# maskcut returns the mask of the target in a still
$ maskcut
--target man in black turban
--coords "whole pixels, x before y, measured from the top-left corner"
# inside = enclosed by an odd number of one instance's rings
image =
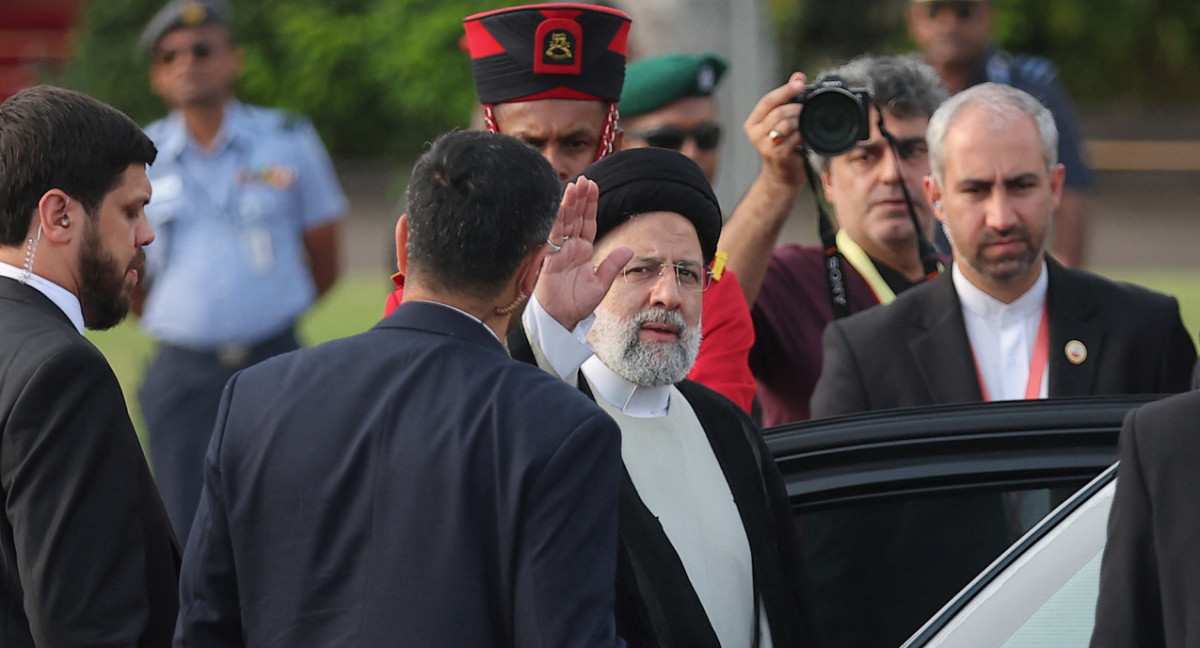
[[[701,305],[721,226],[720,207],[701,168],[680,153],[666,149],[644,148],[621,151],[591,165],[566,189],[560,218],[551,231],[549,255],[523,319],[523,335],[509,341],[514,356],[536,362],[587,393],[621,425],[624,474],[620,495],[617,631],[632,647],[665,645],[738,647],[799,645],[805,625],[798,591],[801,579],[793,526],[782,481],[754,424],[744,412],[720,394],[684,378],[693,363],[699,343]]]

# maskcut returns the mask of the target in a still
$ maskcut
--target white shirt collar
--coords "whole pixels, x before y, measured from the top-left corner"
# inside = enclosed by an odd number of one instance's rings
[[[492,328],[484,323],[482,320],[470,313],[450,305],[440,302],[424,300],[413,300],[416,301],[421,301],[425,303],[434,304],[457,312],[477,322],[481,325],[498,341],[503,342]]]
[[[1021,319],[1034,316],[1039,316],[1044,303],[1048,284],[1047,264],[1043,259],[1038,279],[1026,292],[1011,303],[1007,304],[989,295],[969,281],[963,273],[959,263],[952,264],[952,279],[964,312],[970,312],[985,319],[999,323],[1012,318]]]
[[[588,381],[595,395],[604,399],[622,412],[630,416],[640,418],[651,418],[664,416],[668,413],[671,385],[653,387],[639,386],[614,372],[597,357],[593,354],[581,367],[581,371]]]
[[[76,329],[82,334],[84,333],[84,321],[80,302],[77,296],[61,286],[47,279],[36,274],[30,274],[27,283],[50,299],[70,320]],[[4,262],[0,262],[0,276],[8,277],[20,281],[24,273],[22,269]]]

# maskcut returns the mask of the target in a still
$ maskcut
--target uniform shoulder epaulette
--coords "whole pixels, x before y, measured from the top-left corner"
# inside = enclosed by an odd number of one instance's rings
[[[1057,74],[1056,66],[1050,61],[1042,57],[1030,55],[1019,55],[1013,58],[1013,66],[1018,76],[1034,83],[1047,83],[1053,80]]]
[[[306,127],[309,123],[308,118],[301,114],[288,111],[283,111],[280,126],[283,131],[295,131]]]

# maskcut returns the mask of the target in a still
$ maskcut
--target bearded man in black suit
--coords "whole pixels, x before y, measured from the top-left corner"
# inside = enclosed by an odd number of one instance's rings
[[[128,414],[118,381],[103,355],[82,335],[84,328],[107,329],[122,321],[129,308],[129,294],[140,276],[145,247],[155,236],[143,210],[152,195],[145,168],[157,157],[154,145],[127,116],[100,102],[69,90],[40,86],[17,93],[0,106],[0,340],[0,493],[6,504],[0,520],[0,644],[9,647],[53,645],[169,646],[177,608],[178,547]]]

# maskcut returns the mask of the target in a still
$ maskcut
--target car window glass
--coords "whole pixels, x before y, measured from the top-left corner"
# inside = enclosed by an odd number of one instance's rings
[[[992,487],[849,500],[812,510],[801,510],[796,516],[805,564],[808,595],[817,632],[826,645],[837,648],[894,648],[900,645],[1026,531],[1085,482],[1058,485],[1054,487],[1005,490]]]

